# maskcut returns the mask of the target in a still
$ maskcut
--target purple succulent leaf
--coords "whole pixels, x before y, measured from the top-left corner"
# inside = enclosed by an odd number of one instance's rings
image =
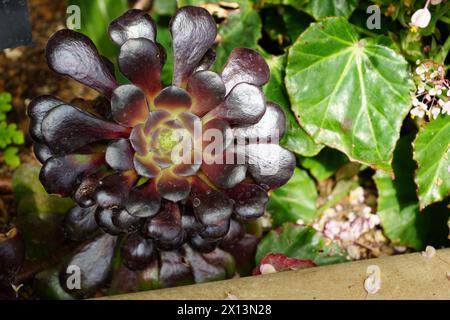
[[[118,86],[114,74],[110,72],[110,67],[106,64],[99,54],[94,44],[89,38],[82,34],[71,30],[64,29],[57,32],[49,39],[46,50],[46,56],[49,67],[54,71],[60,74],[68,76],[96,90],[105,96],[110,98],[114,89]]]
[[[125,232],[132,232],[137,230],[141,224],[142,223],[142,219],[141,218],[130,215],[126,210],[122,208],[121,210],[114,210],[112,217],[112,220],[113,224],[121,230]]]
[[[53,157],[47,160],[43,166],[40,173],[40,181],[48,193],[53,194],[58,194],[64,197],[70,196],[78,187],[84,177],[89,175],[95,172],[105,164],[104,156],[101,152],[96,154],[71,154],[63,156]]]
[[[220,76],[212,71],[201,71],[193,74],[189,79],[187,86],[187,90],[192,97],[192,103],[191,112],[201,117],[221,104],[224,100],[225,96],[225,86]]]
[[[191,164],[186,164],[182,163],[173,165],[172,169],[173,173],[177,176],[184,177],[194,176],[199,170],[202,164],[198,164],[194,163],[194,157],[192,156]]]
[[[34,141],[39,142],[43,142],[44,138],[42,134],[42,122],[47,113],[54,108],[65,103],[59,99],[55,97],[47,95],[43,95],[45,96],[40,96],[32,100],[27,110],[27,114],[30,119],[29,130],[30,135]]]
[[[227,96],[223,104],[213,110],[204,117],[209,118],[219,118],[228,121],[231,125],[242,126],[247,126],[255,124],[261,120],[266,110],[266,106],[264,94],[259,87],[246,83],[241,83],[236,85]]]
[[[84,208],[77,206],[73,208],[65,215],[63,225],[64,233],[67,238],[73,241],[82,241],[86,240],[95,235],[98,229],[98,226],[95,220],[95,214],[97,207],[95,205],[87,208]]]
[[[148,155],[149,149],[146,133],[145,135],[144,131],[144,125],[140,124],[139,124],[132,129],[129,140],[133,148],[136,152],[138,154],[142,156]]]
[[[174,86],[170,86],[163,89],[155,98],[154,103],[156,108],[170,111],[182,109],[188,110],[191,106],[192,100],[188,92],[181,88]]]
[[[87,112],[69,105],[61,105],[48,112],[42,122],[42,132],[46,143],[54,153],[69,152],[94,142],[102,140],[110,140],[128,137],[130,129],[108,121],[98,118]]]
[[[156,252],[155,247],[152,240],[143,238],[136,232],[128,235],[127,239],[123,243],[121,247],[121,256],[126,267],[132,270],[143,270],[149,266],[153,262],[156,257]]]
[[[145,12],[141,10],[135,9],[131,9],[110,23],[108,30],[109,35],[112,41],[116,43],[118,46],[122,46],[124,43],[130,39],[144,38],[152,41],[153,42],[155,41],[157,33],[156,25],[152,18]]]
[[[207,162],[205,157],[200,170],[217,186],[223,188],[231,188],[242,182],[246,177],[247,168],[245,164],[245,157],[243,156],[241,162],[233,151],[227,150],[221,155],[219,155],[214,159]]]
[[[188,237],[192,236],[200,232],[203,228],[202,224],[201,224],[195,216],[192,206],[186,204],[181,208],[183,208],[182,217],[182,226],[184,231]]]
[[[157,178],[157,188],[162,198],[166,199],[170,201],[177,202],[185,199],[188,197],[191,190],[191,185],[188,179],[184,177],[177,176],[169,169],[167,169],[162,172],[161,176]]]
[[[128,139],[120,139],[110,143],[106,150],[105,158],[108,165],[113,169],[117,171],[126,171],[132,169],[134,166],[133,161],[134,153],[131,145]]]
[[[8,226],[2,225],[2,231],[0,239],[0,277],[1,299],[12,300],[14,296],[9,296],[9,292],[8,288],[12,289],[16,276],[22,268],[26,258],[26,244],[21,234],[16,227],[9,228]]]
[[[179,250],[173,251],[165,251],[161,252],[161,258],[160,281],[162,286],[165,287],[173,287],[173,286],[190,284],[194,283],[194,278],[191,267],[185,263],[185,255],[184,251],[181,247]]]
[[[157,248],[160,252],[165,251],[171,251],[179,249],[185,242],[185,235],[184,231],[179,234],[179,236],[169,241],[165,242],[158,239],[153,241],[155,244]]]
[[[246,231],[243,225],[239,222],[231,218],[230,225],[228,232],[223,238],[220,243],[221,246],[231,245],[242,239],[245,235]]]
[[[127,200],[130,191],[137,179],[136,173],[132,170],[129,171],[117,173],[107,176],[101,180],[99,185],[95,193],[95,199],[99,206],[107,209],[112,208],[123,207]]]
[[[158,128],[160,124],[167,120],[171,117],[171,113],[169,111],[165,110],[154,110],[156,111],[151,111],[144,125],[144,127],[143,131],[145,135],[150,135],[152,131]]]
[[[161,53],[157,45],[153,42],[147,39],[140,38],[138,39],[131,39],[124,43],[120,49],[118,60],[120,71],[134,84],[141,88],[148,97],[153,97],[160,91],[162,86],[161,81],[161,71],[162,67],[161,62]]]
[[[296,157],[289,151],[276,144],[250,144],[244,149],[246,150],[245,154],[249,172],[257,183],[265,189],[274,189],[283,185],[292,177],[296,164]]]
[[[221,243],[221,248],[233,256],[235,260],[237,269],[240,274],[249,275],[254,267],[255,261],[255,257],[257,248],[260,238],[250,234],[246,234],[243,238],[238,241],[231,244],[223,245]]]
[[[85,177],[81,182],[81,183],[75,192],[72,197],[77,204],[81,207],[90,207],[96,204],[94,197],[95,197],[95,192],[99,184],[101,178],[95,174]]]
[[[42,164],[48,160],[50,158],[56,156],[52,152],[48,147],[47,145],[40,143],[35,142],[33,146],[33,150],[36,157],[41,164]]]
[[[216,58],[216,52],[214,49],[210,48],[205,54],[200,62],[198,66],[195,70],[195,72],[203,71],[205,70],[209,70],[214,63]]]
[[[160,62],[161,66],[165,65],[167,58],[167,53],[165,48],[160,43],[156,42],[156,44],[160,52]]]
[[[232,51],[222,73],[222,78],[225,84],[227,93],[229,93],[238,83],[248,83],[260,87],[268,82],[270,75],[270,70],[264,58],[257,52],[251,49],[243,48],[237,48]]]
[[[186,254],[186,260],[191,266],[194,275],[195,283],[205,283],[213,281],[222,280],[227,279],[227,269],[226,265],[219,263],[212,263],[206,259],[205,260],[205,255],[214,253],[214,250],[210,250],[210,252],[199,252],[198,250],[194,250],[191,246],[184,246]],[[204,247],[207,248],[207,246]]]
[[[226,121],[217,118],[211,120],[207,122],[203,125],[203,138],[202,136],[203,158],[204,160],[209,159],[213,159],[222,156],[224,152],[233,142],[233,133],[229,125]]]
[[[172,84],[181,87],[185,87],[189,78],[201,62],[206,53],[214,43],[217,33],[216,23],[207,10],[199,7],[185,6],[178,10],[170,23],[170,29],[172,37],[172,43],[174,59],[173,78]]]
[[[132,189],[130,193],[127,201],[125,205],[126,210],[132,215],[138,217],[145,218],[152,217],[158,213],[160,209],[161,205],[161,198],[156,188],[155,180],[150,180],[138,187]]]
[[[163,242],[170,242],[177,239],[182,234],[181,215],[178,205],[175,203],[166,201],[162,204],[160,212],[154,217],[148,219],[144,227],[144,233],[145,237],[157,239]]]
[[[280,107],[276,104],[272,102],[268,102],[266,105],[266,111],[263,116],[261,120],[257,123],[253,125],[245,127],[237,127],[233,128],[233,136],[239,139],[244,139],[256,142],[258,140],[262,138],[264,142],[277,142],[281,139],[284,134],[286,127],[286,118],[284,113]]]
[[[256,219],[264,215],[266,205],[268,201],[268,196],[266,190],[257,185],[253,184],[241,183],[233,188],[224,190],[229,197],[234,200],[234,212],[239,219],[246,220],[251,220]]]
[[[142,156],[136,153],[133,160],[135,169],[139,175],[145,177],[150,178],[154,178],[158,176],[160,174],[161,170],[160,168],[154,160],[151,154],[148,154],[144,156]]]
[[[108,58],[106,56],[100,55],[101,58],[103,62],[108,69],[111,74],[114,75],[116,74],[115,66],[113,62]]]
[[[223,220],[218,220],[216,224],[206,225],[199,234],[201,236],[206,239],[211,240],[218,240],[225,236],[229,230],[230,224],[230,219],[225,219]]]
[[[97,223],[98,226],[105,232],[111,235],[119,235],[123,233],[123,230],[122,230],[115,225],[112,220],[114,212],[118,209],[104,209],[100,207],[98,207],[96,212],[95,215],[95,219]]]
[[[189,198],[192,204],[195,215],[200,222],[207,228],[207,232],[202,231],[203,238],[218,238],[223,236],[228,232],[229,222],[233,208],[233,204],[226,194],[210,187],[199,178],[193,178],[192,183],[192,190]]]
[[[198,134],[197,138],[201,138],[202,121],[201,120],[198,116],[190,112],[181,112],[177,117],[181,125],[181,127],[187,129],[191,135],[192,137],[196,134]]]
[[[111,101],[111,109],[114,120],[120,124],[129,127],[134,127],[140,123],[144,123],[147,118],[149,113],[149,109],[146,97],[143,91],[139,88],[133,85],[121,85],[114,92]]]
[[[215,250],[219,244],[219,240],[214,239],[214,240],[205,239],[198,234],[193,236],[189,239],[189,246],[197,252],[202,253],[209,253]]]

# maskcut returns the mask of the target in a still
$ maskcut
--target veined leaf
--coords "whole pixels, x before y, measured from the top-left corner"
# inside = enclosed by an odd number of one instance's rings
[[[286,60],[286,55],[278,56],[270,56],[265,53],[265,57],[270,69],[271,75],[269,82],[263,89],[266,95],[266,100],[275,102],[281,106],[286,116],[286,121],[287,129],[280,143],[289,150],[303,156],[309,157],[317,155],[324,146],[315,143],[313,139],[301,128],[290,108],[290,104],[285,87],[284,83]]]
[[[344,152],[352,160],[390,171],[393,151],[400,134],[400,127],[411,106],[410,92],[413,88],[408,65],[404,58],[391,49],[369,39],[360,39],[350,24],[343,18],[331,18],[312,25],[299,38],[290,50],[287,68],[286,83],[293,110],[306,132],[312,136],[316,143],[321,143]]]
[[[309,158],[301,158],[300,163],[304,168],[308,169],[313,176],[319,181],[322,181],[330,177],[341,167],[349,161],[346,156],[340,152],[334,149],[329,148],[325,148],[315,157]]]
[[[431,204],[442,200],[450,194],[450,118],[445,114],[430,122],[420,130],[414,143],[414,158],[418,164],[418,168],[416,172],[415,181],[418,187],[418,193],[421,209]]]
[[[336,244],[326,245],[324,239],[315,229],[308,227],[302,227],[287,223],[282,226],[280,231],[272,230],[262,239],[257,249],[256,256],[256,264],[260,263],[261,259],[269,253],[281,253],[292,258],[313,260],[316,265],[321,265],[337,263],[346,261],[346,255]]]
[[[440,245],[444,244],[448,234],[448,230],[445,224],[449,216],[450,212],[444,203],[440,203],[430,206],[420,213],[413,177],[415,164],[412,158],[412,148],[411,143],[414,135],[409,135],[400,139],[395,152],[393,165],[395,178],[394,180],[389,173],[378,171],[374,177],[375,182],[379,193],[377,214],[380,216],[383,228],[386,235],[395,244],[408,246],[418,250],[429,244]]]
[[[359,0],[310,0],[307,4],[304,10],[318,20],[322,18],[334,16],[339,17],[343,17],[348,18],[353,12],[356,8],[358,4]]]
[[[293,176],[287,184],[280,188],[273,190],[269,201],[267,205],[267,211],[272,214],[273,224],[276,226],[280,225],[286,222],[292,222],[294,223],[300,219],[309,224],[315,217],[317,212],[316,203],[318,195],[314,181],[310,178],[306,172],[296,168]]]

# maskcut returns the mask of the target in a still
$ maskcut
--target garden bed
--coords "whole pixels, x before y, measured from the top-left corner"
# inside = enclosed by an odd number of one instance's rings
[[[373,0],[332,1],[214,0],[28,0],[34,43],[0,51],[0,257],[7,256],[12,267],[0,274],[0,299],[332,299],[449,299],[450,249],[433,250],[450,247],[450,82],[449,78],[450,24],[450,0],[385,1],[378,8]],[[172,109],[164,103],[166,97],[199,121],[221,120],[223,132],[233,132],[233,146],[242,136],[248,152],[244,167],[200,166],[172,177],[165,158],[175,143],[169,122],[151,132],[139,133],[140,125],[151,121],[154,109]],[[79,270],[83,288],[68,289],[69,270]],[[138,36],[126,29],[131,20],[137,20],[145,32]],[[184,68],[191,52],[201,52],[192,70]],[[146,51],[134,52],[132,43],[143,37]],[[157,107],[156,100],[171,85],[172,90]],[[279,168],[278,174],[262,175],[263,169]],[[369,28],[369,20],[380,18],[380,27]],[[79,55],[66,56],[62,43]],[[157,82],[141,83],[150,72]],[[198,44],[180,39],[204,37]],[[377,275],[367,284],[368,268]],[[120,20],[107,33],[110,22],[120,16]],[[203,24],[203,28],[184,28],[188,24]],[[252,137],[272,142],[249,143]],[[8,245],[16,249],[16,256],[10,256]],[[202,111],[202,100],[213,102]],[[171,38],[175,28],[183,36]],[[160,163],[145,162],[154,156]],[[284,134],[275,142],[279,129]],[[127,11],[135,7],[146,11]],[[174,53],[172,42],[178,42]]]

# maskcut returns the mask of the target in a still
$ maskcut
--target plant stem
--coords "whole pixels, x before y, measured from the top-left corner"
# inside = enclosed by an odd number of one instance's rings
[[[439,20],[445,23],[450,24],[450,18],[449,18],[445,16],[441,16]]]
[[[353,25],[354,28],[361,34],[363,34],[372,37],[376,37],[380,36],[380,35],[365,28],[359,27],[361,26]]]
[[[437,59],[440,63],[444,64],[445,61],[448,54],[450,50],[450,38],[449,36],[443,45],[441,49],[441,52],[437,55]],[[446,69],[448,69],[448,66],[446,66]]]
[[[150,9],[152,6],[152,0],[138,0],[134,6],[134,9],[138,9],[146,11]]]

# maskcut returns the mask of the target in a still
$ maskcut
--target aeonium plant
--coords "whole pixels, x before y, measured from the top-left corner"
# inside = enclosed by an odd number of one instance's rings
[[[285,115],[276,103],[266,101],[261,88],[269,79],[269,69],[264,59],[254,50],[241,48],[233,50],[220,75],[210,71],[215,55],[212,49],[217,33],[215,21],[205,9],[187,6],[178,10],[170,22],[174,60],[172,85],[164,88],[161,82],[161,72],[166,56],[164,48],[156,42],[156,28],[153,19],[143,11],[130,10],[110,24],[108,32],[112,41],[120,47],[117,66],[132,84],[119,85],[114,74],[114,65],[99,53],[90,39],[82,34],[69,30],[58,31],[49,40],[46,52],[49,67],[57,73],[68,76],[98,91],[104,98],[92,103],[79,99],[68,104],[53,96],[40,96],[29,105],[30,134],[35,142],[35,153],[42,165],[40,179],[47,192],[73,198],[78,205],[66,216],[66,233],[72,240],[83,240],[99,227],[112,236],[128,234],[122,245],[122,255],[128,268],[139,270],[151,264],[157,252],[174,250],[187,245],[202,253],[212,252],[224,239],[228,242],[243,238],[242,223],[261,217],[264,213],[269,191],[286,183],[294,172],[295,156],[277,144],[285,129]]]

